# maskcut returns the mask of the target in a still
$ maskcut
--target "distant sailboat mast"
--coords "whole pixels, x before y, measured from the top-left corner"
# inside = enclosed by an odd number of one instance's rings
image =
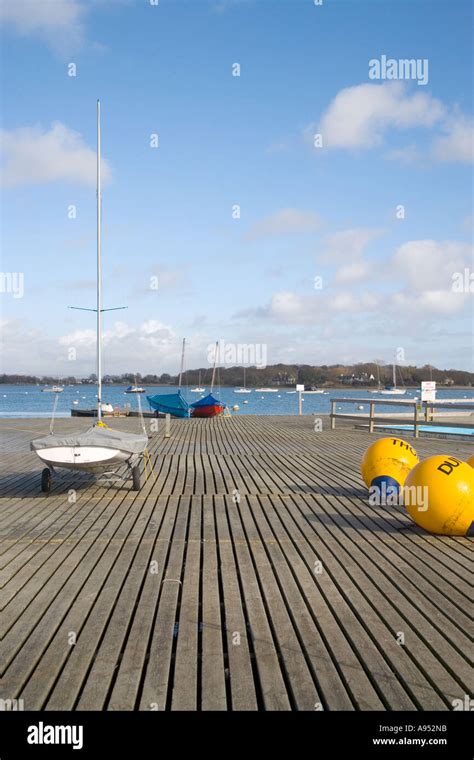
[[[182,347],[181,363],[180,370],[178,388],[181,388],[183,371],[184,370],[184,366],[185,346],[185,338],[183,338]]]
[[[216,340],[215,353],[213,371],[212,376],[210,393],[212,394],[213,389],[214,385],[215,376],[217,360],[218,355],[219,351],[219,342],[217,341]]]

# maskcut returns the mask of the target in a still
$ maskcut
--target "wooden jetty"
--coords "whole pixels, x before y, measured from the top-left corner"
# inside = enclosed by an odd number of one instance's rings
[[[418,529],[400,507],[370,507],[358,465],[366,446],[377,437],[343,423],[332,431],[326,418],[321,432],[315,432],[313,417],[250,416],[172,421],[170,438],[164,438],[164,420],[150,436],[150,454],[157,480],[149,477],[140,492],[70,471],[55,479],[50,496],[40,492],[41,463],[29,449],[29,440],[47,431],[48,421],[27,419],[1,421],[0,543],[0,700],[22,699],[24,710],[448,710],[472,690],[470,626],[472,546],[469,538],[432,536]],[[422,439],[415,444],[422,456],[443,452],[465,458],[473,451],[469,442]],[[66,433],[83,429],[86,421],[59,419],[55,431]],[[138,420],[118,419],[109,424],[123,430],[137,430]]]

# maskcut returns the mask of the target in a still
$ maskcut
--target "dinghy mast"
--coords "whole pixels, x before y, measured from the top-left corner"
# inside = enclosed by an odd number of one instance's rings
[[[114,307],[107,309],[102,309],[102,269],[101,246],[101,206],[102,202],[101,193],[101,141],[100,118],[100,101],[98,98],[97,103],[97,184],[96,192],[97,196],[97,301],[95,309],[69,306],[72,309],[96,312],[97,316],[97,394],[98,398],[97,405],[97,414],[98,422],[100,422],[102,417],[102,312],[107,311],[127,309],[127,306]]]
[[[102,416],[102,273],[101,250],[101,143],[100,120],[100,101],[98,98],[97,103],[97,377],[98,397],[97,416],[99,423]]]

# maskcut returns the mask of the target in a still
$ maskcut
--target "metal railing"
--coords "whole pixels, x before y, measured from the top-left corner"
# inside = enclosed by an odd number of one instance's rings
[[[376,425],[388,424],[413,423],[414,435],[418,439],[420,425],[431,427],[453,427],[470,429],[474,428],[474,418],[469,424],[456,421],[444,422],[434,419],[434,409],[439,408],[444,408],[464,410],[474,410],[474,403],[433,401],[426,401],[383,399],[337,398],[330,398],[331,408],[330,417],[332,430],[336,428],[336,419],[353,420],[361,421],[368,420],[369,433],[373,433]],[[389,417],[375,414],[375,408],[378,405],[413,408],[413,418]],[[369,405],[369,415],[337,413],[336,409],[337,405],[347,403],[359,405]]]

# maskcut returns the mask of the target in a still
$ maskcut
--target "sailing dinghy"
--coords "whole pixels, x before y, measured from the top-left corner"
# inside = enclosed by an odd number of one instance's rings
[[[225,404],[216,399],[210,392],[208,395],[191,405],[192,410],[191,415],[193,418],[200,417],[213,417],[223,413],[225,408]]]
[[[156,394],[152,396],[147,396],[147,399],[151,409],[152,409],[163,414],[169,414],[174,417],[183,418],[189,417],[189,407],[188,403],[182,394],[180,390],[176,393]]]
[[[152,396],[147,396],[147,398],[150,408],[163,414],[169,414],[174,417],[183,418],[189,417],[189,405],[181,392],[182,377],[184,370],[185,342],[187,340],[183,337],[181,361],[181,365],[178,384],[178,393],[156,394]]]
[[[207,418],[216,416],[222,414],[225,408],[225,404],[219,400],[215,398],[212,394],[214,383],[217,359],[219,351],[219,344],[217,341],[216,344],[214,362],[211,384],[211,392],[206,396],[202,398],[190,405],[191,413],[191,417],[196,418],[203,417]]]
[[[47,467],[42,471],[41,488],[45,493],[51,490],[52,473],[58,468],[83,471],[95,474],[114,474],[119,479],[123,479],[116,472],[126,466],[133,483],[133,490],[140,490],[140,462],[147,450],[148,438],[145,431],[141,434],[126,433],[108,428],[102,420],[103,407],[102,396],[102,312],[110,310],[102,308],[101,224],[101,176],[100,157],[101,151],[100,118],[100,102],[97,100],[97,303],[95,309],[80,309],[97,312],[97,374],[98,382],[97,405],[97,423],[84,432],[67,436],[54,435],[52,430],[53,424],[52,419],[50,435],[31,441],[31,448]]]

